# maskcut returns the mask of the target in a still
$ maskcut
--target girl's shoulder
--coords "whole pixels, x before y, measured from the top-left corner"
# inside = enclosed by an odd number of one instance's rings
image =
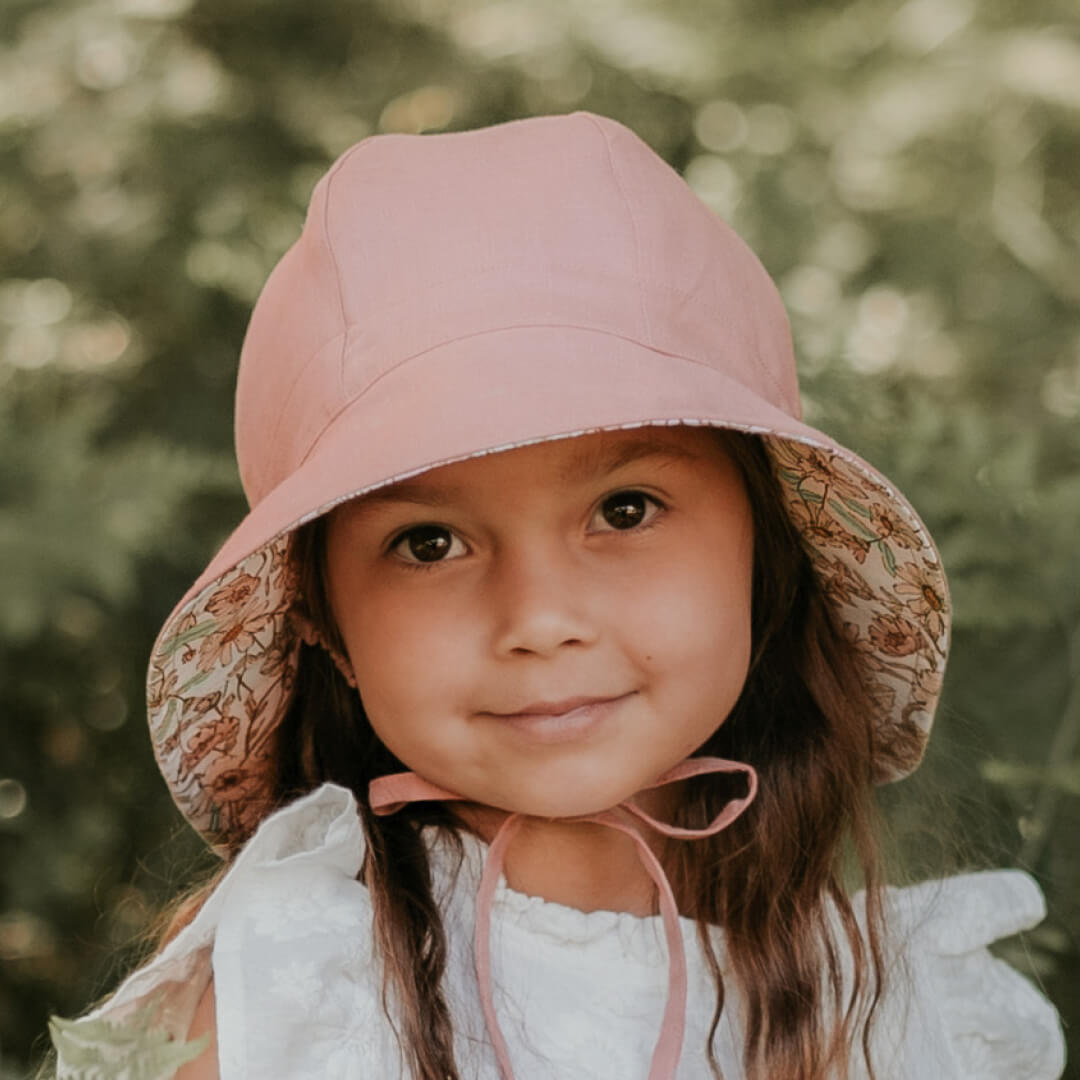
[[[364,854],[363,832],[353,794],[329,782],[265,819],[191,922],[151,960],[131,974],[103,1004],[77,1020],[51,1019],[50,1032],[58,1057],[58,1080],[108,1080],[125,1075],[164,1080],[207,1048],[207,1037],[189,1038],[194,1017],[213,980],[218,990],[216,1011],[222,1061],[230,1048],[228,1016],[235,981],[272,975],[251,970],[252,961],[258,962],[258,950],[252,950],[253,935],[262,935],[279,948],[267,951],[267,960],[279,969],[272,976],[287,982],[290,997],[303,990],[302,961],[331,943],[339,950],[342,932],[361,930],[348,936],[358,948],[370,947],[370,904],[367,892],[356,879]],[[283,971],[278,966],[282,953],[296,953],[297,967]],[[313,997],[321,991],[315,981],[307,987]]]
[[[888,888],[885,898],[889,941],[895,962],[890,971],[893,987],[880,1013],[876,1042],[880,1060],[887,1062],[890,1054],[915,1063],[950,1062],[954,1071],[945,1075],[1007,1080],[1022,1076],[1034,1080],[1057,1080],[1064,1070],[1065,1044],[1058,1011],[1029,979],[990,951],[994,943],[1036,926],[1046,917],[1045,899],[1035,879],[1019,870],[991,870],[937,879],[902,888]],[[886,1068],[884,1075],[906,1075]]]

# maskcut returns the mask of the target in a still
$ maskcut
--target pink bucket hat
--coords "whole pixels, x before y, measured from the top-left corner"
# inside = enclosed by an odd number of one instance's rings
[[[215,846],[231,846],[248,835],[269,808],[275,731],[290,701],[300,642],[289,614],[295,587],[288,552],[290,531],[348,499],[442,464],[551,438],[659,423],[712,425],[761,435],[789,510],[832,607],[859,654],[873,699],[878,778],[897,779],[917,766],[939,696],[950,628],[948,592],[938,553],[919,516],[888,481],[858,456],[802,421],[789,325],[777,290],[753,253],[638,136],[612,119],[577,111],[455,133],[372,136],[345,152],[316,186],[302,233],[270,275],[254,310],[241,355],[236,406],[236,451],[250,511],[166,621],[153,648],[148,673],[149,721],[156,757],[180,811]]]

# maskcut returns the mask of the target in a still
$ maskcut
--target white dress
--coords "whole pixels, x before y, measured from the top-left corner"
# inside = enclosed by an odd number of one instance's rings
[[[365,845],[353,795],[341,787],[327,784],[265,820],[192,923],[153,961],[130,976],[106,1004],[86,1017],[54,1027],[61,1078],[166,1080],[182,1058],[191,1017],[212,973],[215,985],[221,1080],[393,1080],[407,1075],[381,1001],[381,977],[371,935],[372,915],[367,890],[355,880]],[[1029,981],[987,951],[986,944],[1037,924],[1046,914],[1036,882],[1020,871],[992,871],[888,890],[893,923],[909,969],[880,1010],[874,1049],[879,1080],[1056,1080],[1064,1069],[1064,1044],[1057,1012]],[[668,987],[667,953],[660,918],[601,911],[587,913],[512,891],[500,880],[491,915],[492,965],[496,1009],[517,1080],[645,1080]],[[432,864],[450,949],[445,985],[454,1021],[456,1058],[463,1080],[499,1080],[484,1024],[472,956],[474,896],[486,847],[467,835],[465,862],[455,881],[450,854],[432,846]],[[678,1080],[709,1078],[704,1042],[712,1013],[713,987],[691,920],[682,919],[689,982],[687,1022]],[[738,1004],[730,993],[716,1044],[725,1080],[741,1079]],[[857,1054],[851,1078],[865,1076]]]

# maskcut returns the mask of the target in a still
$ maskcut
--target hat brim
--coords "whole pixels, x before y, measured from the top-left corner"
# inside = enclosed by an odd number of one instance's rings
[[[947,650],[950,606],[945,576],[930,534],[906,499],[864,459],[709,365],[649,349],[639,343],[591,329],[540,325],[491,331],[452,341],[394,366],[328,421],[304,460],[245,517],[166,621],[152,651],[148,679],[149,720],[156,757],[180,811],[215,845],[228,845],[250,833],[270,804],[271,739],[291,696],[297,646],[287,618],[292,588],[286,549],[289,532],[342,502],[435,467],[483,454],[595,431],[661,424],[709,425],[762,435],[786,502],[840,623],[858,651],[876,707],[876,762],[879,779],[894,779],[911,771],[920,759],[938,698]]]

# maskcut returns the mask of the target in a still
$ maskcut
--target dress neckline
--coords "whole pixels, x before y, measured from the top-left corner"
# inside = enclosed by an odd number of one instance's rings
[[[641,915],[608,909],[585,911],[557,901],[515,890],[501,873],[493,893],[492,922],[518,939],[547,949],[576,951],[583,962],[594,958],[599,963],[610,963],[613,959],[653,970],[666,968],[667,957],[662,914]],[[452,912],[455,921],[471,931],[475,916],[475,896],[490,845],[475,833],[459,831],[463,852],[460,867],[453,846],[442,837],[439,826],[427,826],[423,832],[431,863],[434,885],[444,899],[443,910]],[[696,919],[681,915],[677,916],[686,948],[689,973],[708,970],[699,942]],[[723,968],[724,964],[724,937],[721,927],[714,927],[711,935],[714,949]]]

